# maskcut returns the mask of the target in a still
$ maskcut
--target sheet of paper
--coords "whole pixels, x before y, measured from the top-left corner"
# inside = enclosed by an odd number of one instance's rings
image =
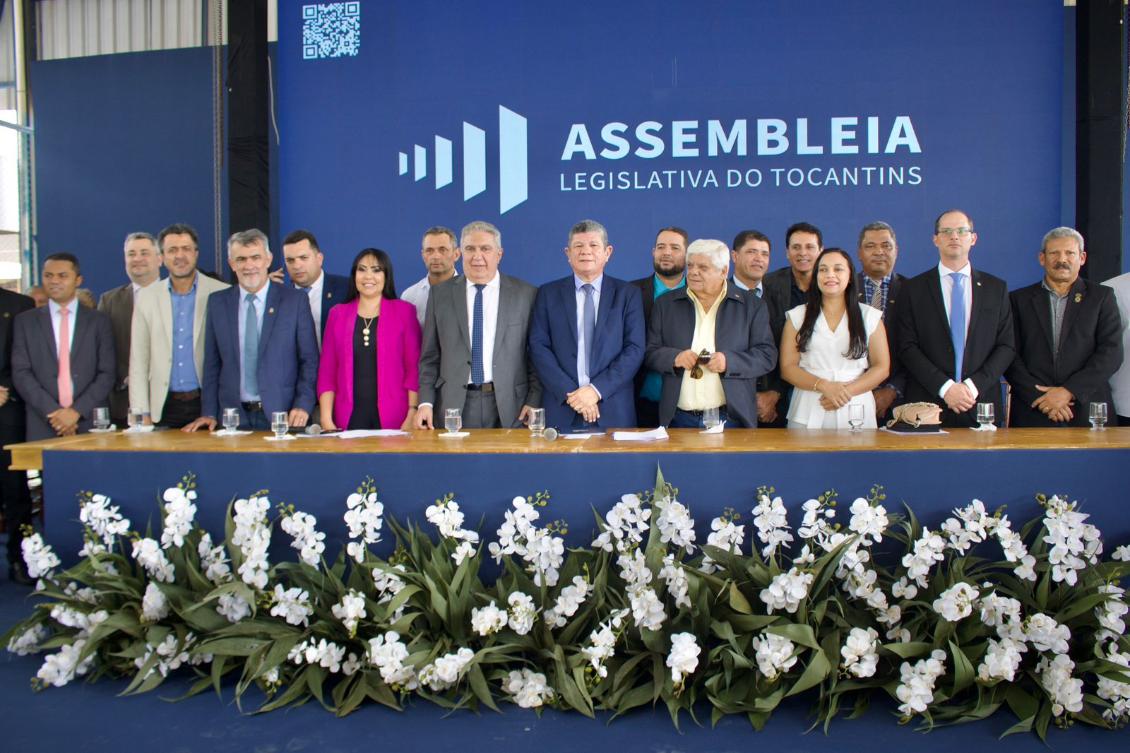
[[[346,439],[376,437],[407,436],[407,432],[401,430],[387,429],[379,429],[377,430],[349,430],[343,431],[334,435],[341,439]]]
[[[617,441],[652,441],[668,439],[669,435],[664,427],[659,427],[655,429],[644,431],[619,431],[613,432],[613,439]]]

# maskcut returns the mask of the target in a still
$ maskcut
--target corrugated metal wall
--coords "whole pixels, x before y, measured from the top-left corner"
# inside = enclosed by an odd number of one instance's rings
[[[200,46],[206,43],[203,5],[208,0],[41,0],[35,4],[39,37],[38,59],[45,60],[115,53]]]

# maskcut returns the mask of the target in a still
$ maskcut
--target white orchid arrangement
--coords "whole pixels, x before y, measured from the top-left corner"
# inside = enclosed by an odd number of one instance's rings
[[[759,729],[787,696],[810,696],[825,726],[844,712],[861,713],[875,693],[888,695],[903,721],[931,726],[979,719],[1007,707],[1018,719],[1009,732],[1036,732],[1080,722],[1113,729],[1130,722],[1130,641],[1126,634],[1127,603],[1121,581],[1130,570],[1130,546],[1118,546],[1104,561],[1102,536],[1078,505],[1058,496],[1037,498],[1045,514],[1017,531],[1006,515],[974,500],[931,529],[889,510],[880,487],[850,503],[845,522],[837,521],[837,495],[832,491],[799,505],[800,523],[793,529],[787,504],[770,488],[758,488],[747,525],[733,507],[712,520],[703,544],[690,507],[659,474],[654,491],[624,495],[597,523],[592,546],[566,550],[564,521],[544,521],[548,493],[516,498],[485,546],[452,494],[425,509],[426,529],[387,519],[374,482],[367,478],[343,505],[348,542],[328,542],[313,516],[260,492],[230,502],[223,543],[195,523],[198,495],[192,474],[161,496],[162,529],[155,535],[137,533],[108,497],[88,492],[79,498],[84,537],[80,563],[67,569],[41,535],[28,532],[22,550],[30,575],[39,579],[35,612],[1,638],[12,653],[46,655],[33,683],[40,689],[108,675],[131,676],[128,693],[151,691],[174,672],[195,672],[192,694],[234,682],[237,700],[254,685],[266,692],[265,711],[313,699],[341,715],[369,700],[399,708],[410,693],[450,708],[496,708],[499,701],[537,710],[547,707],[616,714],[662,701],[675,722],[705,699],[716,717],[741,712]],[[269,554],[276,521],[295,559],[271,563]]]

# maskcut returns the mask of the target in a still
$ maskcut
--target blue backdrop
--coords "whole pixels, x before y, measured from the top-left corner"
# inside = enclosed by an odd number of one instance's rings
[[[973,263],[1020,286],[1038,278],[1035,252],[1044,231],[1061,223],[1064,12],[1061,2],[956,0],[942,5],[873,0],[828,3],[683,1],[549,4],[367,0],[321,7],[295,0],[280,3],[277,112],[280,135],[280,228],[308,227],[318,233],[334,271],[345,271],[356,249],[377,244],[393,252],[402,288],[422,275],[418,254],[420,231],[433,224],[459,225],[478,217],[496,222],[503,232],[505,270],[538,283],[562,275],[567,228],[588,215],[607,224],[615,247],[611,272],[629,278],[645,274],[656,227],[681,224],[695,237],[731,238],[741,228],[758,227],[774,238],[774,267],[784,264],[784,229],[801,218],[823,227],[826,244],[854,248],[858,228],[879,218],[894,224],[901,240],[900,271],[915,274],[936,261],[931,224],[935,214],[954,205],[967,209],[981,234]]]

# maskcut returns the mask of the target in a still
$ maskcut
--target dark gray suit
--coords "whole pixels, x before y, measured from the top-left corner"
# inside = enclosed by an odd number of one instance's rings
[[[433,404],[433,421],[442,421],[443,408],[463,407],[466,400],[471,360],[471,344],[467,305],[467,278],[459,276],[431,288],[426,310],[419,370],[419,401]],[[542,391],[527,352],[528,327],[537,289],[524,281],[500,273],[499,301],[492,362],[492,379],[500,423],[503,428],[516,426],[523,405],[540,408]]]
[[[720,375],[729,419],[738,427],[752,428],[757,426],[757,409],[755,395],[757,379],[774,368],[777,361],[777,349],[772,338],[767,305],[753,293],[730,286],[724,299],[719,302],[715,325],[715,352],[725,353],[726,371]],[[645,361],[646,367],[663,375],[663,386],[659,409],[660,425],[670,425],[675,413],[685,370],[673,367],[677,354],[691,346],[696,320],[696,309],[684,288],[665,294],[655,301],[649,326]]]
[[[132,283],[126,284],[106,292],[99,299],[98,310],[108,315],[110,319],[114,341],[116,359],[115,380],[109,399],[111,417],[118,426],[125,426],[129,407],[127,378],[129,374],[131,331],[134,299]]]
[[[49,305],[19,314],[15,319],[12,358],[12,379],[26,406],[27,440],[47,439],[57,436],[47,419],[48,414],[60,408],[58,397],[58,360]],[[114,383],[115,357],[111,321],[103,312],[79,306],[77,299],[70,304],[69,310],[77,310],[72,319],[74,329],[70,354],[70,361],[73,390],[73,407],[82,417],[78,426],[79,433],[90,431],[93,408],[107,405],[107,398]]]

